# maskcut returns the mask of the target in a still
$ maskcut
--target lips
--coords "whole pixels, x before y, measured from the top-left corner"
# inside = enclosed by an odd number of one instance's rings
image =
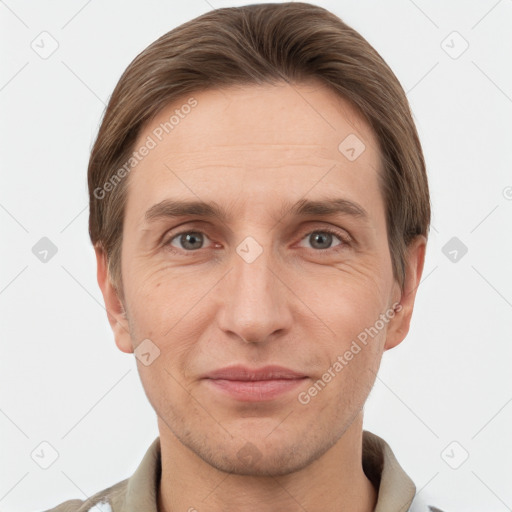
[[[244,402],[257,402],[273,400],[295,390],[309,377],[305,374],[280,366],[271,365],[260,368],[250,368],[243,366],[233,366],[212,371],[203,377],[204,381],[212,391],[236,400]]]
[[[276,380],[284,380],[301,379],[308,376],[304,374],[281,366],[273,365],[255,369],[253,369],[243,366],[233,366],[220,369],[209,372],[204,378],[214,379],[215,380],[219,379],[235,381],[253,381]]]

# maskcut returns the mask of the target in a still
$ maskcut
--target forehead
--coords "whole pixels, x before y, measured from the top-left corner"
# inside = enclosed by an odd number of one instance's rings
[[[248,194],[260,203],[277,202],[281,196],[287,201],[309,195],[322,195],[335,189],[349,198],[363,200],[370,210],[382,210],[377,178],[380,171],[380,158],[377,140],[373,132],[350,103],[319,83],[311,82],[302,84],[250,85],[208,90],[186,96],[163,109],[142,130],[135,145],[135,151],[145,144],[152,146],[130,174],[127,210],[143,210],[171,195],[189,198],[214,198],[219,202],[232,200]]]

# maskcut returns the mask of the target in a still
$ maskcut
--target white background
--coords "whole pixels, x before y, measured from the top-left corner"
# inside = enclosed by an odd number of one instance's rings
[[[191,0],[186,2],[100,0],[41,2],[8,0],[0,2],[1,68],[0,80],[2,185],[0,190],[1,254],[0,293],[1,323],[0,388],[0,511],[42,511],[70,498],[84,498],[131,475],[157,433],[155,414],[148,403],[138,377],[134,356],[121,353],[114,343],[95,276],[95,258],[87,233],[88,207],[86,176],[88,157],[104,107],[123,70],[137,54],[160,35],[214,7],[236,6],[245,2]],[[511,380],[512,274],[512,98],[512,0],[434,2],[420,0],[314,2],[329,9],[366,37],[393,69],[407,93],[424,148],[431,187],[433,222],[423,280],[419,290],[411,331],[405,343],[384,355],[379,378],[366,406],[365,428],[385,438],[427,502],[449,511],[512,511],[512,384]],[[29,454],[46,440],[60,455],[48,469],[41,469]],[[43,60],[30,45],[45,30],[58,42],[58,50]],[[45,264],[35,257],[31,248],[44,236],[57,245],[58,253]],[[441,250],[454,235],[469,248],[467,254],[454,263]],[[458,469],[451,469],[440,454],[454,441],[447,454],[453,466],[467,450],[469,457]],[[467,51],[454,59],[464,43],[455,30],[470,44]]]

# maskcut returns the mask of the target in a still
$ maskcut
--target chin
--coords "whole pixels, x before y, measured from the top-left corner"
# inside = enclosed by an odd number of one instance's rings
[[[270,476],[276,477],[290,474],[298,471],[306,467],[326,452],[331,445],[324,440],[318,440],[318,445],[312,444],[313,439],[306,439],[302,436],[294,442],[289,434],[275,435],[271,441],[266,429],[253,436],[249,436],[246,431],[244,437],[236,436],[222,440],[213,438],[194,441],[189,439],[188,447],[207,463],[218,470],[232,474],[257,477]]]

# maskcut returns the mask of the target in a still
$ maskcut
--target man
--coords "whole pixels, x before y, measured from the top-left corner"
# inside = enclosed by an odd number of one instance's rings
[[[282,3],[218,9],[181,25],[153,43],[130,64],[113,92],[92,151],[88,173],[90,200],[89,232],[97,255],[98,277],[118,349],[135,355],[144,390],[157,415],[159,434],[133,476],[85,500],[68,500],[53,511],[175,512],[180,511],[390,511],[427,510],[414,504],[415,487],[382,438],[363,430],[363,406],[374,383],[383,352],[398,345],[407,335],[424,262],[430,217],[429,191],[422,151],[405,95],[394,74],[367,41],[327,10],[305,3]]]

